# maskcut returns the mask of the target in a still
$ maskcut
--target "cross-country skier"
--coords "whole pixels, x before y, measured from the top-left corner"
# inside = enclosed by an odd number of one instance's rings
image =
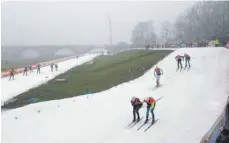
[[[159,68],[158,67],[157,65],[154,71],[154,75],[156,78],[156,82],[157,86],[156,84],[157,88],[160,84],[160,76],[163,75],[163,70]]]
[[[140,121],[139,110],[142,106],[142,104],[139,98],[133,96],[131,100],[131,103],[133,107],[133,118],[134,116],[133,122],[137,121],[136,120],[136,113],[138,117],[137,122],[139,122]]]
[[[29,67],[30,73],[32,72],[32,67],[31,63]]]
[[[154,111],[156,103],[156,102],[153,97],[149,97],[147,98],[143,101],[142,102],[142,103],[146,103],[147,105],[146,118],[145,123],[147,123],[148,122],[149,112],[151,112],[152,118],[152,124],[153,124],[155,120]]]
[[[174,58],[177,60],[178,67],[177,70],[181,67],[181,71],[183,67],[181,62],[182,58],[182,56],[178,55]]]
[[[39,73],[40,75],[40,66],[41,66],[38,62],[37,67],[37,75]]]
[[[14,81],[14,74],[15,70],[12,68],[10,71],[10,75],[9,79],[10,81],[12,77]]]
[[[54,64],[52,63],[50,64],[51,70],[51,72],[53,72],[53,68]]]
[[[190,68],[190,56],[189,55],[185,53],[184,55],[185,61],[185,70],[187,66],[187,62],[188,64],[188,68]]]
[[[23,76],[26,74],[27,77],[28,66],[25,66],[24,69]]]
[[[56,71],[58,71],[58,65],[56,63],[55,66]]]

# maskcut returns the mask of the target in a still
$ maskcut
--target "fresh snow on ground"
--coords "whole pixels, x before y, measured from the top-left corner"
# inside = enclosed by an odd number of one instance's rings
[[[41,73],[39,74],[36,73],[36,70],[33,70],[33,72],[31,74],[28,70],[28,76],[23,76],[23,73],[16,75],[15,76],[15,80],[13,80],[9,81],[9,77],[6,77],[1,79],[2,85],[1,99],[1,103],[2,105],[8,100],[30,89],[38,86],[54,78],[58,75],[65,72],[70,69],[74,67],[82,64],[91,60],[97,56],[99,55],[97,54],[87,54],[81,57],[68,60],[58,63],[58,71],[55,71],[55,66],[53,72],[51,72],[51,70],[50,66],[48,66],[41,68]]]
[[[138,79],[122,84],[105,91],[99,93],[60,100],[44,102],[30,105],[20,108],[4,112],[2,112],[2,143],[15,143],[19,142],[28,143],[132,143],[149,142],[160,143],[198,143],[211,127],[220,115],[224,108],[228,97],[229,57],[229,51],[222,48],[187,48],[181,49],[175,51],[158,63],[159,67],[163,69],[164,73],[161,79],[162,86],[155,90],[151,90],[155,85],[155,79],[153,75],[154,68],[151,69]],[[139,123],[131,129],[124,129],[124,127],[132,121],[132,108],[130,102],[131,96],[137,96],[142,99],[148,96],[153,96],[155,99],[162,98],[156,103],[155,116],[160,119],[147,132],[143,132],[147,125],[137,132],[137,129],[143,122],[145,118]],[[175,56],[178,54],[184,55],[185,52],[191,56],[191,69],[187,71],[176,72],[176,65]],[[139,110],[141,116],[145,116],[146,107]]]

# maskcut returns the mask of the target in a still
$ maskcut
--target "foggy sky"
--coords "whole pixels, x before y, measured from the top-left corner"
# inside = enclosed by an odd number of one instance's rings
[[[1,27],[2,45],[16,45],[20,46],[27,45],[58,45],[99,44],[109,44],[109,25],[107,15],[109,13],[112,23],[112,31],[113,43],[124,41],[130,43],[131,32],[134,26],[140,21],[154,20],[158,32],[159,30],[160,23],[166,20],[174,21],[176,17],[193,4],[193,2],[115,2],[43,2],[9,2],[3,1],[1,9],[2,23]]]

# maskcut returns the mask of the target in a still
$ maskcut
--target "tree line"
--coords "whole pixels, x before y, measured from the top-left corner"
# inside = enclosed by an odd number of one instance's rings
[[[199,1],[201,2],[196,2],[193,6],[189,8],[177,17],[174,23],[170,23],[169,21],[165,21],[165,22],[161,24],[160,34],[156,34],[154,26],[152,21],[139,22],[134,28],[132,32],[131,40],[132,44],[137,45],[148,45],[154,43],[170,43],[172,42],[176,44],[188,44],[190,41],[194,41],[200,44],[202,42],[208,43],[206,42],[213,40],[219,39],[220,45],[224,46],[229,39],[229,1]]]

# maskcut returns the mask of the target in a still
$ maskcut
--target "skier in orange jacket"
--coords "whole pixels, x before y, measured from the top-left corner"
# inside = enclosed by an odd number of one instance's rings
[[[153,97],[149,97],[145,99],[142,101],[142,104],[146,103],[147,104],[146,119],[145,123],[147,123],[148,122],[149,112],[151,112],[152,118],[152,122],[153,124],[155,120],[154,111],[156,104],[156,102]]]

